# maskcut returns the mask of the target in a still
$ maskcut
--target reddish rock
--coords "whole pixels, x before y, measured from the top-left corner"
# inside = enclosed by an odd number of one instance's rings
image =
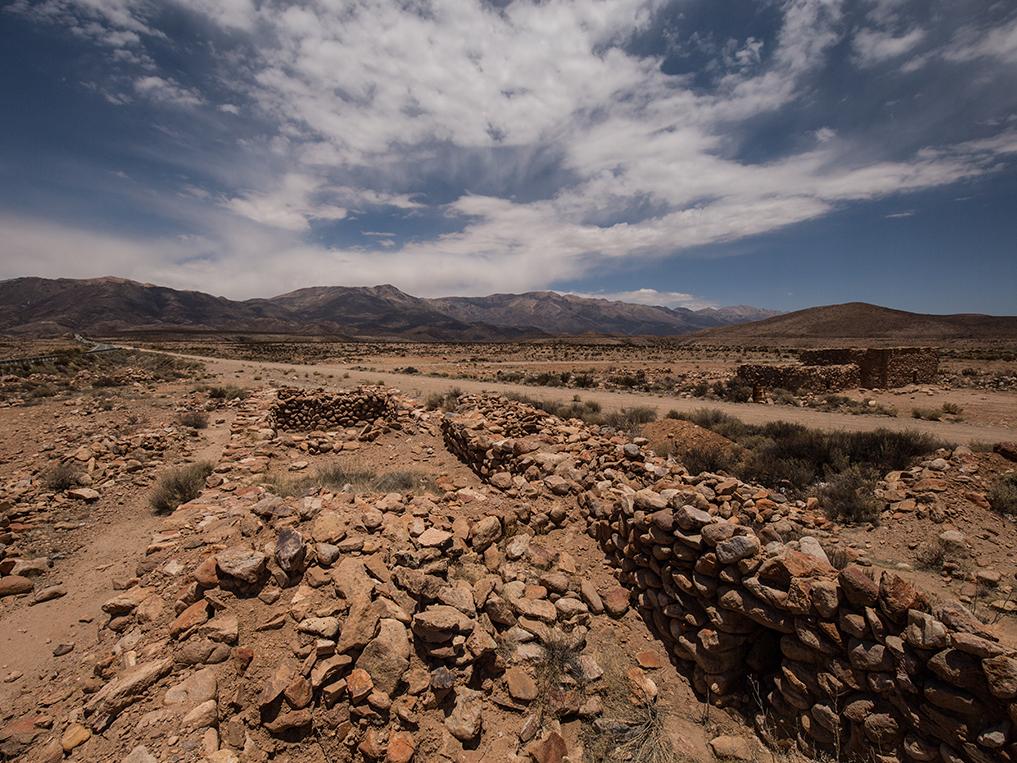
[[[5,577],[0,578],[0,598],[27,594],[32,592],[34,588],[34,584],[29,578],[17,575],[10,575]]]
[[[512,667],[505,671],[504,677],[509,694],[514,700],[525,702],[530,702],[536,698],[538,691],[537,685],[531,676],[526,671],[519,667]]]
[[[564,739],[558,732],[552,732],[541,741],[531,744],[526,750],[535,763],[562,763],[565,757],[568,753],[568,749]]]
[[[629,607],[629,593],[627,589],[616,585],[604,593],[603,601],[606,612],[613,617],[619,617],[625,614]]]
[[[386,763],[409,763],[413,758],[415,751],[415,740],[412,734],[406,731],[400,731],[392,734],[387,747],[385,759]]]
[[[205,623],[208,619],[208,608],[206,600],[201,600],[186,608],[173,622],[170,626],[169,630],[171,637],[177,638],[186,634],[196,627]]]

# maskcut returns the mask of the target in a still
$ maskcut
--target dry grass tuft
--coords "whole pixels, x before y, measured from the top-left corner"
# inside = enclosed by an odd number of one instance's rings
[[[204,486],[206,478],[212,473],[213,465],[208,462],[199,462],[179,467],[164,474],[161,478],[150,498],[150,505],[156,513],[163,514],[172,512],[179,506],[197,498]]]

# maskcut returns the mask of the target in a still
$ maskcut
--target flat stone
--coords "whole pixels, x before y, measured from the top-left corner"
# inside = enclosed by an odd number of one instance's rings
[[[537,697],[538,689],[536,682],[526,671],[519,667],[512,667],[505,671],[504,677],[509,695],[515,700],[529,703]]]
[[[265,569],[267,561],[265,554],[245,546],[233,546],[216,555],[217,566],[220,572],[249,584],[256,584],[260,579]]]

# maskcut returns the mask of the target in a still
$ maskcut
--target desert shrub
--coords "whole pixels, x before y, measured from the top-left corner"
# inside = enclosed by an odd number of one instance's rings
[[[92,386],[95,388],[109,388],[121,386],[122,382],[118,379],[110,375],[100,375],[94,379]]]
[[[868,522],[878,524],[882,509],[882,503],[874,494],[876,476],[871,469],[866,469],[856,464],[834,475],[815,490],[816,497],[820,500],[823,509],[830,518],[851,524]]]
[[[703,408],[687,414],[677,412],[674,417],[690,421],[732,440],[745,448],[745,454],[740,460],[731,464],[728,470],[745,480],[758,482],[769,487],[802,494],[812,485],[829,479],[854,465],[880,473],[909,467],[915,458],[929,454],[946,444],[924,433],[880,429],[862,432],[823,431],[788,422],[771,422],[760,425],[749,425],[718,410]]]
[[[421,372],[415,367],[411,366],[407,366],[401,370],[402,373],[412,375],[418,374]]]
[[[704,381],[699,381],[691,388],[691,394],[695,397],[704,397],[710,392],[710,386],[708,382]]]
[[[221,385],[208,388],[208,394],[211,399],[225,401],[246,399],[249,394],[249,390],[235,385]]]
[[[593,375],[588,373],[582,373],[580,374],[575,374],[572,379],[574,386],[578,388],[590,388],[596,385]]]
[[[596,423],[606,427],[610,427],[622,432],[635,433],[641,425],[654,421],[657,415],[653,408],[641,406],[630,408],[624,408],[619,411],[606,413],[602,415],[594,417],[591,423]]]
[[[941,408],[944,414],[958,416],[963,413],[963,409],[959,404],[948,402],[942,404]]]
[[[736,440],[745,434],[747,430],[746,425],[738,419],[717,409],[705,408],[700,408],[688,413],[684,413],[676,411],[671,411],[667,414],[668,418],[686,420],[717,433],[729,439]]]
[[[434,492],[436,488],[430,477],[420,472],[412,471],[397,471],[377,473],[369,469],[348,467],[337,463],[333,463],[320,468],[315,474],[289,478],[272,478],[267,481],[267,485],[274,494],[285,497],[302,496],[319,489],[338,491],[348,488],[354,493],[378,492]]]
[[[775,403],[783,405],[797,405],[797,398],[793,392],[784,388],[774,388],[771,393],[771,397]]]
[[[1012,516],[1017,516],[1017,473],[1009,473],[1003,475],[993,483],[988,493],[987,497],[993,510]]]
[[[184,426],[196,429],[205,429],[208,425],[208,415],[202,411],[190,411],[182,413],[178,416],[178,421]]]
[[[438,392],[432,393],[428,395],[425,401],[425,409],[431,410],[454,411],[458,406],[459,399],[463,392],[456,387],[444,393]]]
[[[179,506],[198,497],[205,483],[205,479],[212,473],[213,465],[208,462],[199,462],[179,467],[163,474],[150,498],[150,506],[159,514],[172,512]]]
[[[947,553],[945,543],[937,537],[935,537],[919,545],[916,551],[916,566],[921,569],[938,571],[942,569],[946,560]]]
[[[78,485],[81,472],[80,468],[73,464],[67,463],[59,463],[53,465],[46,470],[42,476],[42,480],[47,489],[56,492],[60,492]]]
[[[733,468],[737,461],[732,449],[716,443],[708,443],[701,447],[689,450],[680,459],[691,475],[696,475],[705,472],[717,473],[723,471],[729,471]]]

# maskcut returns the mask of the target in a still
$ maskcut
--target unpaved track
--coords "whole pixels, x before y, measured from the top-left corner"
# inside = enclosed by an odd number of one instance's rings
[[[0,677],[17,670],[24,678],[11,683],[0,683],[0,704],[6,705],[27,686],[38,685],[37,676],[57,663],[77,660],[77,654],[96,642],[100,625],[100,605],[118,593],[112,587],[113,578],[132,578],[137,563],[163,520],[148,507],[147,493],[141,493],[134,500],[124,504],[113,520],[86,529],[92,535],[82,548],[56,564],[51,577],[68,591],[63,597],[34,606],[28,606],[28,597],[0,617]],[[196,460],[218,461],[228,440],[233,413],[228,411],[222,424],[212,425],[202,432],[204,439],[201,449],[193,455]],[[55,659],[51,654],[59,643],[74,643],[75,651]]]
[[[312,386],[323,384],[352,385],[382,381],[387,385],[397,387],[407,394],[420,397],[457,388],[465,392],[520,393],[540,400],[569,401],[577,394],[585,401],[595,401],[608,411],[639,406],[652,407],[660,417],[672,409],[682,412],[690,412],[704,407],[718,409],[753,425],[776,421],[788,421],[819,429],[851,431],[867,431],[880,428],[926,432],[950,443],[995,442],[1017,439],[1017,429],[964,422],[941,422],[880,416],[856,415],[782,406],[687,399],[646,394],[593,390],[578,390],[451,378],[443,378],[388,372],[371,372],[355,371],[341,365],[314,365],[212,358],[192,355],[177,355],[204,362],[211,371],[231,375],[240,372],[242,379],[254,383],[253,376],[260,375],[265,380],[286,380],[289,384]]]

